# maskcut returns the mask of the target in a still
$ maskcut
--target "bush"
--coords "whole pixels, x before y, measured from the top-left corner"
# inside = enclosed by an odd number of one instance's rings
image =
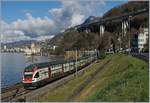
[[[98,57],[100,59],[104,59],[106,56],[105,52],[103,51],[101,52],[100,53]]]

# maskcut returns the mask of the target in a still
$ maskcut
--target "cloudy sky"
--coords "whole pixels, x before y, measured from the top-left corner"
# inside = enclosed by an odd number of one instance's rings
[[[128,0],[121,1],[117,1],[97,0],[59,0],[55,0],[47,1],[49,0],[43,1],[36,1],[32,0],[32,1],[27,0],[22,1],[16,0],[18,1],[8,0],[6,1],[2,1],[1,5],[2,13],[1,11],[2,16],[0,20],[1,28],[1,42],[11,42],[23,40],[42,40],[53,37],[56,34],[66,29],[66,28],[74,26],[82,23],[87,18],[90,16],[101,16],[107,11],[115,6],[125,3]]]

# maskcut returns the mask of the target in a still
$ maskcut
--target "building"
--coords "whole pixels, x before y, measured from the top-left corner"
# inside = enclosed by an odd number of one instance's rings
[[[93,56],[97,54],[97,51],[95,50],[87,50],[83,51],[77,50],[78,51],[74,50],[69,50],[71,51],[67,50],[69,51],[65,51],[65,56],[64,54],[66,60],[67,59],[74,59],[88,56]]]
[[[132,51],[135,52],[144,52],[145,49],[148,44],[148,37],[149,39],[148,35],[149,36],[148,28],[140,28],[140,32],[138,34],[138,32],[133,35],[132,42]]]
[[[35,44],[36,43],[32,43],[31,46],[31,50],[33,54],[40,53],[40,49],[41,50],[40,46]]]
[[[7,50],[7,46],[5,44],[4,46],[4,50]]]
[[[74,59],[82,57],[81,56],[79,51],[75,51],[71,50],[73,51],[65,51],[65,59]]]
[[[24,54],[30,55],[35,54],[39,54],[41,50],[41,47],[40,46],[35,44],[36,43],[32,43],[30,47],[26,47],[24,51],[26,53]]]
[[[139,32],[138,39],[138,51],[141,52],[143,51],[145,46],[148,42],[148,37],[149,33],[148,32],[148,28],[144,28],[142,32],[140,34]]]

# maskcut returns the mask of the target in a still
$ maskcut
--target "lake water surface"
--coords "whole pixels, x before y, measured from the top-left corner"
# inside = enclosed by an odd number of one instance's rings
[[[1,84],[2,88],[8,86],[15,84],[19,82],[21,82],[22,78],[22,74],[25,67],[30,64],[34,63],[41,62],[51,61],[52,60],[44,56],[37,56],[31,57],[27,56],[29,57],[26,56],[22,53],[2,53],[0,54],[1,60]]]

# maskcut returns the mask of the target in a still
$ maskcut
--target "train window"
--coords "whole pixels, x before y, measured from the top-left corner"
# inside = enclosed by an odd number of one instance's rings
[[[24,74],[24,78],[32,78],[32,74]]]
[[[34,77],[34,78],[38,78],[39,76],[39,72],[37,72]]]

